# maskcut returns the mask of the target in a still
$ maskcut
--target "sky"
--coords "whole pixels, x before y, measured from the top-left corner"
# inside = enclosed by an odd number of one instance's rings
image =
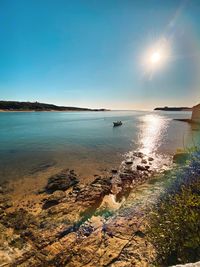
[[[200,102],[200,17],[200,0],[170,0],[166,1],[154,0],[66,0],[0,0],[0,100],[36,101],[60,105],[99,108],[122,109],[151,109],[158,106],[191,106]],[[162,43],[159,63],[152,62],[152,53],[157,53],[158,45]]]

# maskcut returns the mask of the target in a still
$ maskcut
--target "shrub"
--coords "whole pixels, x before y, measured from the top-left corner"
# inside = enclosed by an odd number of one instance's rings
[[[200,260],[200,152],[197,151],[192,154],[187,166],[183,166],[176,170],[170,172],[171,181],[166,190],[157,203],[150,215],[150,222],[148,232],[148,237],[155,247],[157,252],[156,264],[160,266],[167,266],[180,263],[194,262]]]

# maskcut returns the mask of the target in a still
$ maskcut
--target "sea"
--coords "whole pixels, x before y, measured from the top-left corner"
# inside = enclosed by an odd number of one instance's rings
[[[174,120],[175,119],[187,119],[191,117],[191,112],[142,111],[106,111],[102,112],[0,112],[0,181],[5,181],[27,177],[44,172],[48,169],[55,169],[60,170],[65,168],[74,169],[82,178],[86,180],[100,173],[106,172],[118,167],[123,161],[127,160],[134,151],[139,151],[148,156],[168,158],[169,160],[176,151],[199,145],[200,139],[198,130],[193,126],[185,122]],[[113,127],[113,121],[122,120],[122,126],[117,127]]]

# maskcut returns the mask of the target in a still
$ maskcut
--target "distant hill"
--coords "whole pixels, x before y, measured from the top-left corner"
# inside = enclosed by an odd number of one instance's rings
[[[9,101],[0,101],[0,110],[7,111],[106,111],[106,109],[93,109],[85,108],[73,107],[57,106],[52,104],[48,104],[36,102],[27,102]]]
[[[169,111],[192,111],[192,108],[188,107],[169,107],[165,106],[167,107],[158,107],[153,110]]]

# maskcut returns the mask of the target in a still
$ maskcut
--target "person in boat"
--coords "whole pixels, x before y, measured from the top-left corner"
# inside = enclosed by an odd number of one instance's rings
[[[113,126],[118,126],[122,125],[122,122],[120,121],[116,121],[118,122],[113,122]]]

